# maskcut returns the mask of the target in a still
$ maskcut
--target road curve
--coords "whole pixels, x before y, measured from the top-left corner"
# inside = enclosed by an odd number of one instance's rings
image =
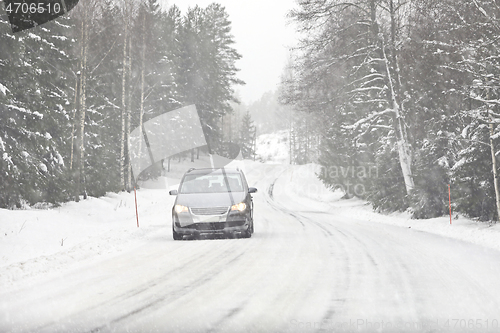
[[[11,291],[0,290],[0,332],[360,332],[495,332],[500,330],[500,289],[497,285],[500,274],[500,252],[474,245],[408,229],[347,218],[336,214],[335,209],[320,209],[307,206],[301,198],[287,193],[283,166],[261,165],[246,171],[249,184],[260,190],[255,196],[255,234],[249,239],[220,239],[189,241],[173,241],[168,223],[151,239],[127,251],[40,279],[36,283]]]

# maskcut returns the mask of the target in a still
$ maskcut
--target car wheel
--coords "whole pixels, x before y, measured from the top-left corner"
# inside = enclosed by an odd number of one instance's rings
[[[175,240],[182,240],[183,238],[183,236],[175,231],[173,227],[172,226],[173,238]]]
[[[245,238],[250,238],[252,235],[252,228],[250,224],[248,228],[242,235],[242,237]]]

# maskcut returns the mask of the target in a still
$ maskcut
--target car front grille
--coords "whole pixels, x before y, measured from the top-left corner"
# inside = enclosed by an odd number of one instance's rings
[[[227,213],[228,209],[228,207],[208,207],[206,208],[191,208],[191,210],[192,214],[197,215],[221,215]]]
[[[195,230],[203,231],[207,231],[222,230],[226,228],[231,227],[243,226],[245,222],[246,221],[230,221],[232,222],[212,223],[197,223],[186,227],[193,228],[197,229]]]
[[[195,225],[196,230],[220,230],[224,229],[225,226],[224,223],[201,223]]]

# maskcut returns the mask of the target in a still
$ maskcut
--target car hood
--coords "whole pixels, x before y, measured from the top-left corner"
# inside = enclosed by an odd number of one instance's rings
[[[213,207],[228,207],[234,204],[240,203],[245,200],[245,192],[226,192],[222,193],[204,193],[182,194],[178,194],[176,204],[184,205],[184,206],[200,208]],[[231,202],[231,194],[233,198],[233,202]]]

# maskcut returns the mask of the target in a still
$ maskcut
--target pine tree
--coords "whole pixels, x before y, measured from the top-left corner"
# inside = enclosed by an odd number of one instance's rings
[[[39,201],[58,202],[65,199],[64,153],[65,149],[64,136],[69,127],[67,121],[69,100],[66,88],[70,81],[71,75],[64,70],[72,65],[69,56],[70,43],[64,36],[70,27],[67,18],[62,18],[54,22],[14,35],[9,30],[8,23],[0,19],[0,43],[2,47],[0,53],[0,103],[1,113],[0,137],[2,156],[0,164],[1,185],[0,206],[5,207],[20,206],[24,202],[31,204]]]
[[[92,39],[93,43],[89,49],[90,59],[88,64],[89,88],[87,99],[89,107],[86,119],[86,154],[85,168],[86,188],[89,195],[96,196],[104,195],[107,191],[116,191],[120,189],[119,168],[119,158],[118,154],[120,147],[120,121],[121,111],[119,107],[121,86],[119,75],[121,68],[121,60],[122,52],[120,34],[122,30],[119,22],[120,16],[119,8],[110,0],[98,3],[97,17],[93,25]]]
[[[83,193],[98,196],[108,192],[130,187],[132,177],[126,146],[130,131],[145,121],[181,106],[194,103],[198,106],[204,126],[215,145],[219,142],[221,117],[228,112],[234,85],[241,83],[236,77],[235,61],[240,57],[234,49],[227,12],[219,5],[192,9],[183,17],[177,7],[173,6],[167,11],[161,11],[158,0],[148,0],[136,8],[137,2],[130,0],[119,2],[106,0],[102,1],[88,1],[69,15],[31,30],[13,35],[7,22],[0,20],[0,170],[1,182],[0,207],[8,207],[41,201],[58,202],[78,197]],[[71,179],[81,189],[75,189],[67,182]]]
[[[181,34],[181,70],[179,78],[179,85],[186,104],[196,104],[200,114],[202,124],[209,144],[215,151],[222,141],[221,126],[221,118],[231,110],[229,102],[234,99],[233,85],[244,83],[236,77],[237,69],[234,64],[241,56],[232,46],[234,42],[228,15],[222,6],[214,4],[204,9],[197,6],[190,8],[184,18]]]
[[[444,65],[458,73],[460,78],[453,77],[453,82],[458,82],[459,88],[452,87],[446,93],[461,96],[461,103],[457,108],[460,112],[457,117],[454,139],[460,142],[456,157],[457,163],[452,170],[452,177],[456,190],[454,195],[458,200],[457,209],[471,216],[497,220],[500,210],[500,190],[498,180],[498,165],[496,155],[498,144],[498,125],[500,121],[500,111],[498,107],[500,69],[498,59],[498,42],[497,37],[500,32],[500,10],[495,2],[487,0],[476,0],[471,2],[467,1],[450,2],[444,7],[443,23],[448,25],[446,42],[440,41],[439,45],[441,52],[446,54]],[[471,193],[475,195],[475,199],[470,198]],[[472,173],[475,177],[471,178]]]
[[[343,187],[355,181],[365,188],[365,196],[379,209],[406,209],[411,202],[416,207],[414,216],[435,216],[443,213],[443,197],[453,156],[449,153],[450,142],[457,119],[453,115],[460,103],[460,94],[454,93],[463,81],[448,65],[446,70],[444,58],[432,51],[432,41],[436,39],[436,30],[447,31],[441,23],[443,10],[450,5],[440,3],[361,0],[352,2],[334,1],[306,1],[290,15],[300,23],[300,31],[307,34],[303,39],[294,68],[296,74],[289,86],[288,99],[299,109],[316,112],[327,126],[322,129],[325,137],[322,141],[320,163],[325,167],[320,179],[333,187],[339,185]],[[330,168],[354,168],[377,169],[377,177],[359,179],[351,176],[330,178]],[[429,12],[438,17],[429,18]]]
[[[243,158],[248,159],[253,158],[255,151],[254,149],[256,136],[256,129],[253,121],[249,111],[247,111],[243,117],[241,123],[239,134],[239,144],[240,148]]]

